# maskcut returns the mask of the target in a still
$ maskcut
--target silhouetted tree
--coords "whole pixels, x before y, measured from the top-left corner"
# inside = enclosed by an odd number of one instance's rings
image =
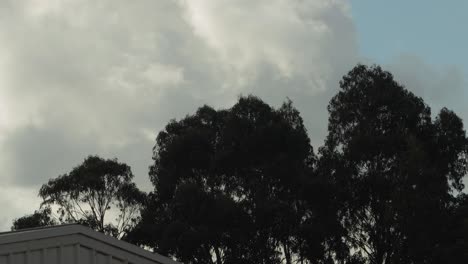
[[[436,261],[433,262],[439,264],[446,263],[468,263],[468,250],[467,252],[468,244],[468,196],[465,194],[461,194],[457,199],[452,209],[446,235],[443,240],[440,241],[441,246],[436,252]]]
[[[414,264],[467,263],[468,229],[468,199],[463,190],[462,177],[468,173],[468,142],[462,120],[453,112],[444,108],[432,119],[429,106],[394,80],[391,74],[376,66],[357,65],[340,82],[341,89],[332,99],[328,107],[329,114],[328,135],[317,157],[314,153],[300,114],[289,100],[276,110],[255,96],[241,97],[231,109],[216,110],[206,105],[179,121],[171,120],[157,136],[149,175],[155,189],[147,196],[135,187],[130,167],[117,161],[91,156],[69,173],[51,180],[41,188],[42,208],[33,214],[15,220],[12,229],[76,222],[85,224],[97,230],[152,248],[157,252],[174,257],[188,264],[229,264],[233,263],[272,264],[278,263],[323,264]],[[108,216],[112,210],[119,212],[115,222],[109,221]],[[51,208],[57,208],[58,218],[53,218]]]
[[[24,216],[20,218],[15,219],[11,228],[11,230],[18,230],[22,229],[39,227],[52,226],[57,224],[57,223],[51,214],[51,208],[42,208],[44,209],[36,210],[33,214]]]
[[[14,224],[15,229],[25,226],[29,227],[55,224],[60,223],[80,223],[101,232],[120,238],[124,236],[136,223],[139,218],[141,207],[145,201],[146,195],[138,189],[132,181],[133,175],[129,166],[114,159],[103,159],[97,156],[88,156],[83,163],[72,169],[69,173],[50,180],[40,188],[39,194],[42,198],[41,208],[45,208],[32,215],[17,219]],[[51,208],[56,208],[58,215],[55,220],[51,215]]]
[[[462,122],[454,113],[444,108],[433,122],[431,118],[430,108],[419,98],[394,81],[393,76],[377,66],[369,67],[358,65],[346,75],[340,83],[341,90],[334,96],[329,105],[329,133],[324,147],[320,151],[323,174],[329,174],[339,191],[342,203],[340,214],[343,225],[347,230],[345,240],[351,249],[351,254],[366,263],[380,264],[397,263],[432,263],[433,252],[437,249],[446,230],[450,205],[453,201],[452,190],[461,191],[463,187],[461,180],[467,171],[467,142]]]
[[[207,106],[201,107],[195,114],[178,121],[171,121],[158,136],[153,158],[154,162],[150,170],[150,177],[155,187],[150,204],[144,211],[142,221],[133,234],[134,241],[153,247],[158,252],[175,256],[185,263],[283,263],[292,263],[300,258],[304,242],[299,236],[303,223],[320,217],[301,195],[306,193],[303,187],[313,185],[313,170],[315,159],[305,127],[299,113],[288,100],[280,109],[274,109],[257,98],[251,96],[242,98],[230,109],[217,111]],[[324,258],[328,233],[323,222],[322,226],[307,225],[308,230],[314,232],[321,228],[321,237],[316,237],[314,243],[324,246],[314,257],[314,261]],[[314,199],[324,199],[317,195]]]

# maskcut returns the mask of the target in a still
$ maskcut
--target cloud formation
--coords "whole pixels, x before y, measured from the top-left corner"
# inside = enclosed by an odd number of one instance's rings
[[[462,117],[468,118],[468,106],[465,102],[465,98],[468,98],[467,82],[466,77],[461,69],[455,65],[439,66],[437,67],[429,64],[419,57],[409,54],[402,54],[392,60],[386,67],[389,71],[393,73],[396,79],[408,89],[417,95],[423,98],[428,105],[433,109],[433,114],[437,114],[442,107],[446,107],[456,112]]]
[[[46,180],[68,171],[89,154],[98,154],[108,157],[116,157],[132,166],[138,184],[145,190],[151,189],[147,177],[155,135],[172,118],[180,118],[206,103],[216,107],[228,107],[242,94],[257,94],[276,106],[288,96],[298,105],[313,126],[310,130],[318,143],[325,130],[325,110],[322,98],[330,95],[329,88],[354,63],[357,56],[357,46],[348,4],[343,1],[314,0],[310,1],[295,0],[221,1],[143,0],[139,1],[109,0],[98,1],[84,0],[27,0],[23,1],[1,1],[0,7],[0,178],[3,184],[11,187],[12,192],[0,194],[0,200],[9,202],[14,195],[34,191]],[[36,193],[27,196],[31,201],[18,204],[6,202],[4,206],[5,217],[0,220],[1,229],[8,228],[13,218],[32,211],[37,205]]]
[[[320,146],[326,132],[327,118],[326,105],[338,87],[338,79],[360,60],[355,30],[348,1],[342,0],[142,0],[137,1],[115,0],[7,0],[0,2],[0,180],[9,191],[0,192],[0,205],[3,213],[0,219],[0,230],[9,229],[12,219],[33,211],[39,203],[36,194],[39,186],[48,179],[67,172],[82,161],[87,154],[98,154],[107,158],[116,157],[132,166],[138,185],[145,190],[151,189],[147,174],[156,135],[170,119],[183,117],[205,103],[217,108],[230,106],[242,94],[255,94],[276,107],[287,97],[292,99],[303,115],[314,146]],[[428,85],[432,87],[431,95],[437,103],[438,93],[445,96],[431,79],[425,79],[426,71],[414,72],[424,63],[403,58],[389,66],[396,76],[412,87],[422,87],[420,93],[425,93]],[[425,65],[431,76],[437,76],[440,84],[452,82],[454,88],[465,85],[456,70],[443,72]]]

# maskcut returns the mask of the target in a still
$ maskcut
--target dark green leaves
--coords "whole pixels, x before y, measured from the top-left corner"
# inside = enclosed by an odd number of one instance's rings
[[[434,122],[431,118],[430,108],[419,98],[394,81],[392,75],[377,66],[369,67],[358,65],[346,75],[340,83],[342,89],[331,101],[329,107],[329,133],[325,145],[321,150],[324,173],[333,177],[342,195],[343,206],[340,211],[342,220],[347,231],[346,240],[353,253],[364,257],[366,263],[425,263],[433,261],[431,253],[443,238],[443,229],[448,220],[448,206],[453,198],[451,194],[453,190],[460,191],[463,186],[459,179],[466,174],[466,137],[462,122],[453,112],[443,109]]]
[[[44,199],[40,208],[47,208],[27,218],[37,225],[61,223],[80,223],[102,232],[121,238],[135,225],[140,213],[140,208],[146,200],[146,195],[140,191],[132,181],[133,175],[129,166],[116,160],[104,159],[97,156],[89,156],[78,166],[72,169],[69,173],[50,180],[40,188],[39,195]],[[50,208],[57,208],[57,215],[53,215]],[[116,219],[108,218],[109,211],[115,215]],[[19,225],[24,219],[20,218],[14,223]]]
[[[24,216],[13,221],[13,226],[10,228],[13,230],[17,230],[29,228],[43,227],[48,226],[56,225],[57,223],[53,218],[51,215],[51,208],[47,207],[42,209],[41,209],[34,212],[33,214]]]
[[[341,90],[330,100],[328,134],[324,145],[315,156],[299,112],[289,99],[277,110],[254,96],[241,97],[231,109],[217,110],[205,105],[181,120],[173,120],[158,134],[149,173],[154,189],[147,197],[131,182],[133,177],[129,167],[117,161],[91,156],[69,173],[51,180],[40,189],[43,210],[16,220],[13,228],[49,225],[57,223],[50,208],[57,208],[59,222],[80,222],[103,232],[152,248],[157,252],[177,258],[187,264],[287,263],[397,264],[442,263],[466,263],[468,258],[463,252],[468,242],[468,199],[462,193],[464,186],[462,180],[468,169],[468,143],[462,120],[453,112],[444,108],[434,118],[425,102],[396,82],[391,74],[376,66],[357,65],[340,82]],[[118,216],[116,220],[108,219],[109,211]]]
[[[280,109],[274,109],[256,97],[243,97],[230,109],[217,111],[207,106],[201,107],[196,113],[181,120],[170,122],[157,138],[150,175],[155,187],[150,204],[143,212],[143,219],[133,234],[136,242],[154,247],[157,251],[174,255],[186,263],[280,263],[283,257],[289,264],[301,254],[304,241],[299,235],[300,227],[309,216],[318,214],[313,207],[307,207],[308,198],[301,196],[307,192],[304,188],[312,175],[315,158],[308,136],[299,113],[288,100]],[[324,233],[314,243],[323,244],[329,235]],[[319,260],[324,254],[323,250],[313,257]],[[309,225],[309,229],[315,230],[315,226]]]

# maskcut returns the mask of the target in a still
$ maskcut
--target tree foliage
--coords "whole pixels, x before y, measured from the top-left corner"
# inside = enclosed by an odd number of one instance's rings
[[[312,206],[321,202],[306,204],[311,199],[321,199],[320,196],[309,195],[303,187],[312,185],[314,168],[315,157],[301,117],[290,101],[284,103],[280,109],[274,109],[256,97],[243,97],[230,109],[217,111],[207,106],[201,107],[196,113],[179,121],[171,121],[158,136],[153,158],[154,162],[150,169],[150,177],[155,187],[150,205],[145,209],[139,231],[135,232],[135,241],[151,246],[164,254],[174,255],[185,263],[279,263],[283,260],[288,263],[300,258],[302,250],[306,251],[306,246],[320,248],[321,252],[315,252],[314,259],[323,259],[326,254],[326,241],[329,237],[324,224],[320,230],[311,223],[320,217]],[[300,236],[301,228],[308,229],[321,235],[313,238],[313,246],[311,236]]]
[[[49,208],[43,208],[45,209],[36,210],[33,214],[24,216],[16,219],[13,222],[13,226],[12,224],[11,230],[17,230],[31,228],[50,226],[56,225],[57,221],[55,220],[51,214],[51,209]]]
[[[143,245],[188,264],[229,264],[233,263],[272,264],[278,263],[294,264],[417,264],[468,263],[468,201],[462,179],[468,171],[468,142],[462,120],[452,111],[443,107],[436,116],[432,116],[430,107],[420,98],[395,81],[392,74],[376,66],[356,65],[340,82],[340,89],[329,103],[328,136],[316,156],[300,114],[289,99],[276,109],[254,96],[240,97],[237,103],[229,109],[216,110],[208,106],[200,107],[195,113],[177,121],[171,120],[157,136],[149,174],[154,190],[147,196],[135,187],[130,167],[117,161],[91,156],[70,172],[51,180],[39,190],[43,201],[40,211],[14,221],[13,229],[73,222],[83,223],[97,230]],[[109,219],[110,212],[118,212],[116,221]],[[57,209],[58,217],[53,216],[52,209]]]
[[[462,194],[457,198],[456,202],[452,208],[450,219],[448,223],[447,233],[443,240],[440,241],[441,245],[436,254],[437,257],[435,263],[468,263],[468,251],[466,250],[468,247],[468,197],[466,194]]]
[[[333,165],[324,168],[342,192],[342,207],[340,211],[340,217],[347,231],[345,239],[353,255],[363,258],[365,263],[432,263],[433,255],[445,233],[450,205],[453,201],[453,191],[459,192],[463,189],[462,178],[467,172],[467,142],[461,119],[452,112],[444,108],[433,121],[430,108],[419,98],[394,81],[393,76],[379,67],[368,67],[359,64],[340,81],[341,90],[329,103],[329,133],[324,147],[320,151],[323,162]]]
[[[454,220],[454,212],[462,214],[455,194],[463,190],[462,178],[467,172],[467,140],[461,119],[453,112],[445,108],[433,119],[429,106],[394,80],[392,75],[377,66],[369,67],[358,65],[346,75],[340,83],[341,90],[329,103],[329,134],[317,157],[313,153],[309,138],[299,113],[288,100],[279,110],[273,108],[253,96],[243,97],[230,109],[217,111],[207,106],[179,121],[171,121],[157,138],[150,174],[155,189],[143,214],[143,219],[132,234],[133,241],[153,247],[157,251],[174,256],[187,263],[374,263],[436,263],[451,244],[447,242],[455,227],[460,227],[459,220]]]
[[[145,194],[139,190],[132,181],[133,175],[129,166],[114,159],[104,159],[97,156],[88,156],[83,163],[73,169],[68,173],[50,180],[40,188],[39,194],[43,201],[40,205],[42,209],[31,216],[24,217],[15,221],[14,225],[15,229],[28,225],[27,227],[47,225],[58,223],[80,223],[101,232],[120,238],[124,236],[136,223],[139,218],[140,209],[145,200]],[[57,215],[51,216],[51,208],[56,209]]]

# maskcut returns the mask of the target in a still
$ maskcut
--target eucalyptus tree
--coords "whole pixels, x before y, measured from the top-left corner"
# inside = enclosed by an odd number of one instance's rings
[[[29,227],[51,225],[62,223],[81,223],[101,232],[120,238],[124,237],[136,224],[140,216],[140,210],[146,199],[146,194],[140,191],[132,180],[134,177],[129,166],[114,159],[106,159],[96,156],[88,156],[81,164],[73,168],[70,172],[51,179],[40,188],[39,195],[42,199],[41,208],[32,215],[23,217],[15,220],[13,229]]]
[[[467,173],[467,140],[461,119],[453,112],[444,107],[433,120],[428,104],[396,82],[391,74],[377,66],[369,67],[359,64],[345,76],[340,83],[341,90],[332,98],[328,107],[329,115],[328,134],[325,145],[320,151],[321,161],[325,174],[329,175],[336,186],[340,189],[341,201],[340,219],[347,231],[345,239],[353,255],[367,263],[379,264],[398,263],[431,263],[433,254],[440,245],[446,230],[450,206],[454,200],[454,194],[463,190],[462,177]]]

